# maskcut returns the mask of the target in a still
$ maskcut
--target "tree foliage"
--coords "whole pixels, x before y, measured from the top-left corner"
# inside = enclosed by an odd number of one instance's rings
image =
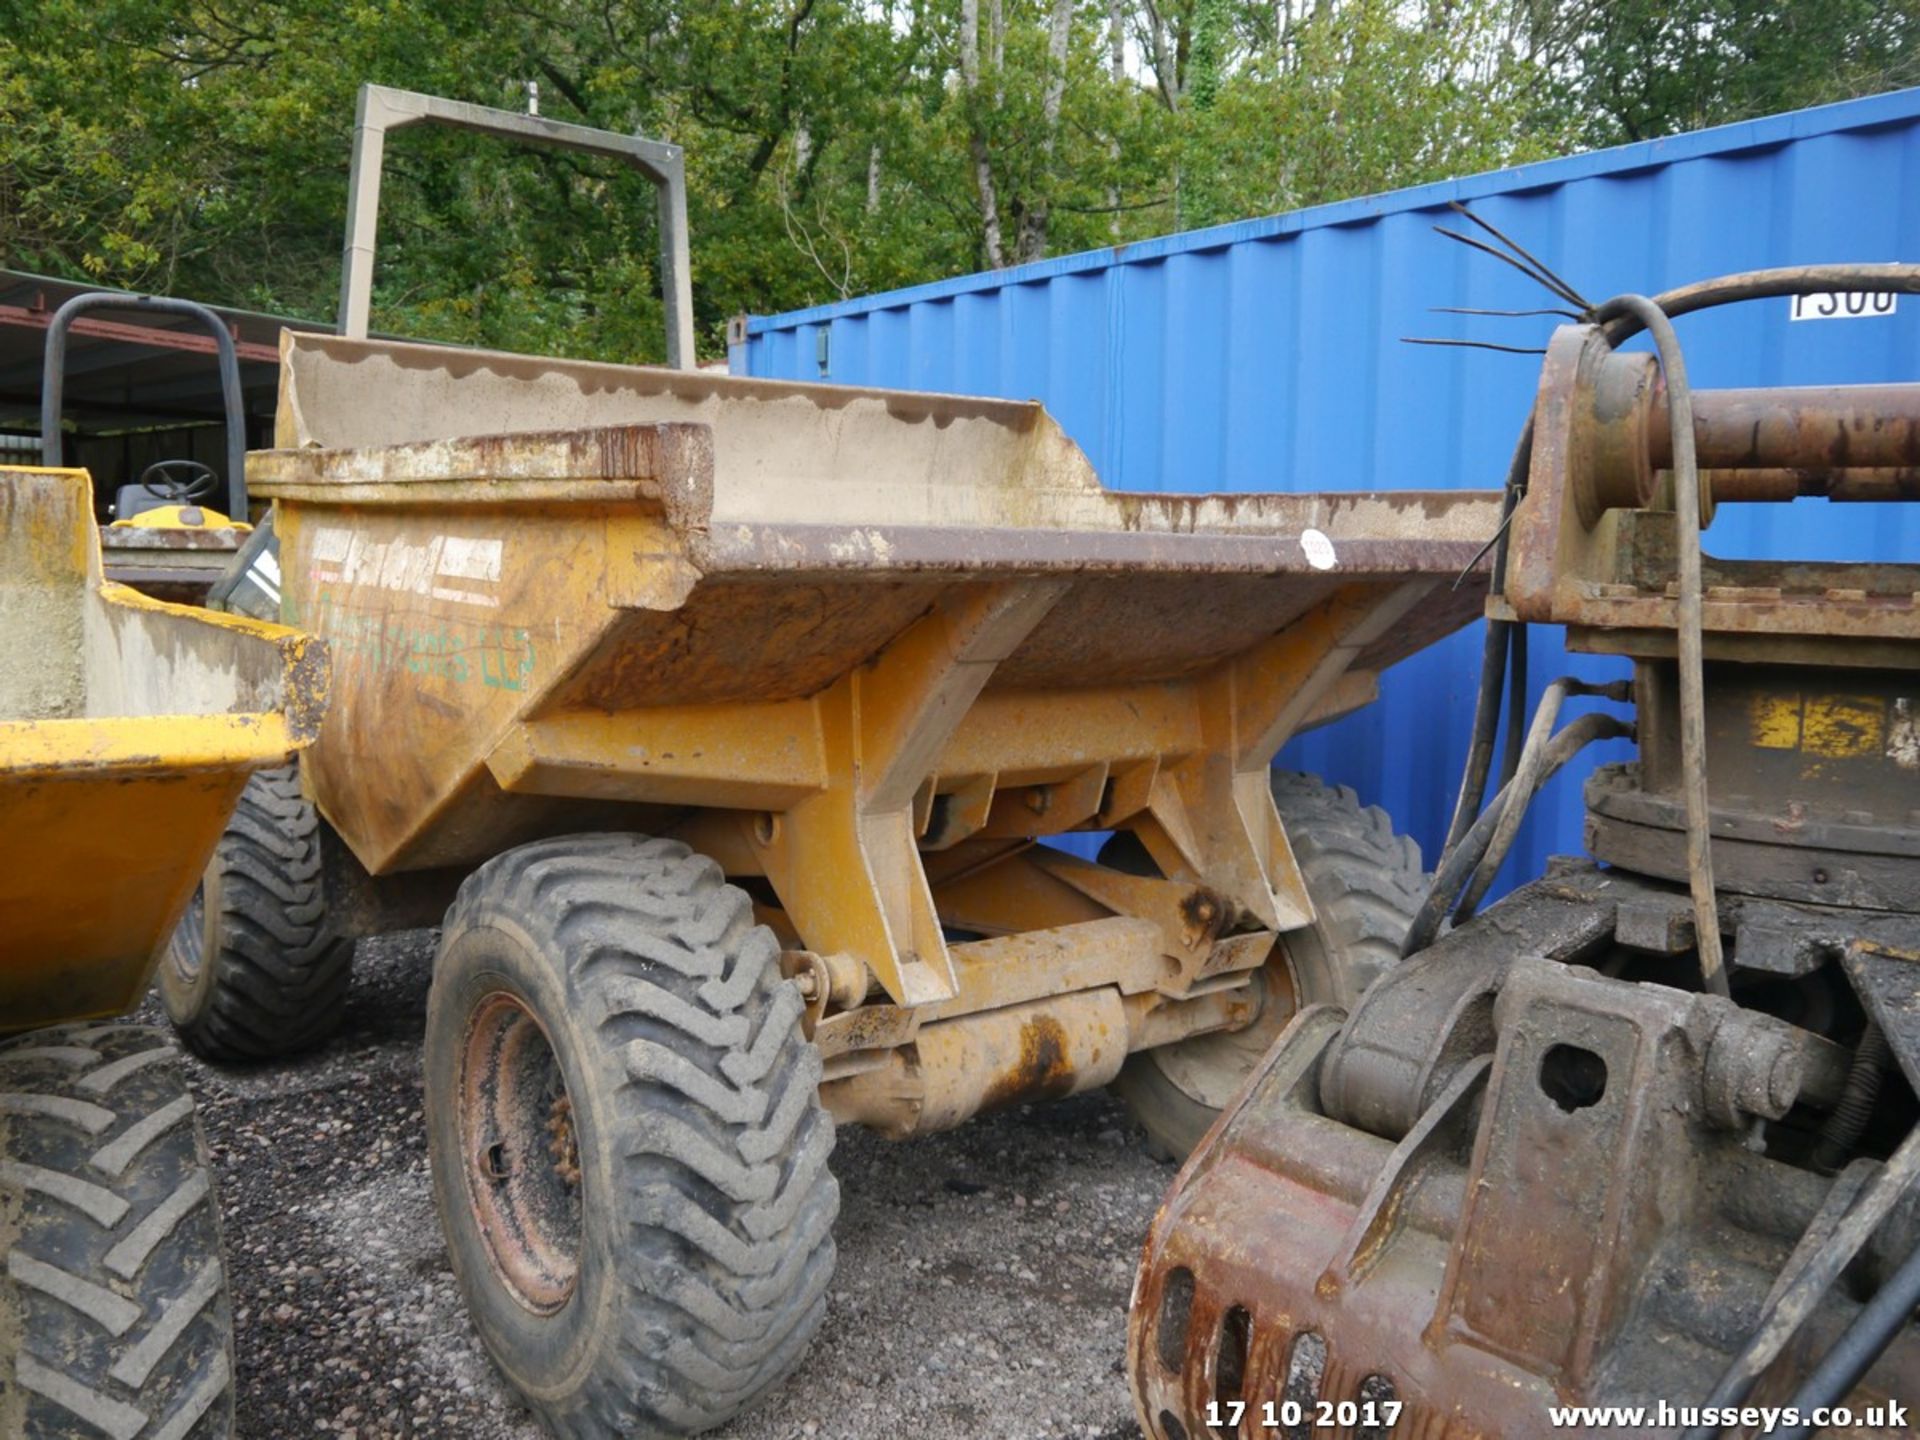
[[[367,80],[519,109],[537,85],[542,114],[681,142],[687,148],[701,349],[714,354],[729,313],[770,311],[1858,94],[1920,81],[1919,0],[879,0],[0,0],[0,258],[7,266],[325,318],[334,308],[355,90]],[[653,192],[613,165],[445,133],[407,132],[389,140],[374,325],[408,334],[619,359],[657,358],[662,350]]]

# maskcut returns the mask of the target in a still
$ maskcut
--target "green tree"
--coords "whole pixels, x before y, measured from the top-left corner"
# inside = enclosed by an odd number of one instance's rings
[[[1517,13],[1524,46],[1555,76],[1558,102],[1584,140],[1597,145],[1644,139],[1920,83],[1920,5],[1911,0],[1613,0],[1578,0],[1578,4],[1523,0]]]
[[[677,141],[688,149],[696,312],[702,352],[717,354],[729,314],[772,311],[1426,180],[1920,80],[1919,0],[865,0],[0,0],[0,262],[20,268],[323,318],[335,307],[355,90],[367,80],[518,109],[537,84],[543,114]],[[659,358],[662,348],[653,194],[643,180],[608,163],[423,130],[390,140],[374,326],[428,338],[627,360]]]

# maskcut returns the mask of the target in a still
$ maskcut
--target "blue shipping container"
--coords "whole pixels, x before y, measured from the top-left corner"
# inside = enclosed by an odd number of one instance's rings
[[[1721,273],[1794,263],[1920,260],[1920,88],[749,321],[730,359],[735,374],[1040,399],[1084,449],[1109,485],[1129,490],[1236,491],[1498,486],[1535,389],[1538,357],[1402,344],[1402,336],[1438,336],[1540,346],[1557,320],[1436,315],[1432,307],[1535,308],[1556,303],[1511,269],[1434,233],[1435,224],[1466,228],[1447,203],[1466,202],[1595,300],[1626,290],[1650,293]],[[1480,642],[1478,626],[1388,673],[1380,704],[1290,744],[1281,761],[1354,785],[1366,801],[1385,805],[1433,861],[1443,837],[1468,737]],[[1791,319],[1789,300],[1754,303],[1678,322],[1696,387],[1890,381],[1920,376],[1920,303],[1906,297],[1894,313],[1854,319]],[[1920,554],[1920,520],[1907,508],[1801,502],[1725,509],[1705,537],[1721,556],[1890,559]],[[1574,766],[1537,803],[1503,879],[1509,884],[1538,873],[1547,855],[1581,849],[1580,767]],[[1533,635],[1533,690],[1567,670],[1602,679],[1625,673],[1625,662],[1563,656],[1558,631]]]

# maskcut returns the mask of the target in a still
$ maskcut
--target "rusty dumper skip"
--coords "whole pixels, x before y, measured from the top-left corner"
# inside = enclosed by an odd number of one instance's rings
[[[289,820],[292,852],[322,860],[282,979],[310,1003],[283,1007],[245,941],[207,908],[162,977],[188,1038],[213,1053],[262,1053],[324,1025],[352,934],[445,919],[428,1024],[426,1077],[436,1199],[473,1316],[498,1363],[558,1434],[683,1435],[719,1423],[793,1369],[821,1317],[834,1254],[830,1116],[903,1137],[955,1124],[986,1107],[1117,1082],[1164,1145],[1184,1152],[1302,1002],[1351,998],[1389,959],[1417,895],[1418,853],[1344,793],[1268,770],[1287,737],[1367,702],[1381,668],[1463,623],[1480,605],[1474,586],[1448,588],[1495,529],[1497,499],[1477,494],[1174,496],[1112,494],[1039,407],[288,335],[276,449],[250,457],[249,485],[274,501],[286,618],[330,640],[337,664],[334,705],[302,772],[317,813]],[[1036,842],[1077,829],[1122,831],[1110,864],[1092,864]]]

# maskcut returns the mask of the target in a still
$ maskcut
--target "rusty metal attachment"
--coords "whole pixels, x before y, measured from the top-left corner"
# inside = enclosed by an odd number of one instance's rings
[[[1571,641],[1612,654],[1655,643],[1671,652],[1675,598],[1667,591],[1677,562],[1668,395],[1653,356],[1616,350],[1600,326],[1567,326],[1550,341],[1535,413],[1527,493],[1513,520],[1507,585],[1489,609],[1497,617],[1568,626]],[[1850,502],[1896,502],[1920,498],[1909,472],[1920,463],[1920,386],[1837,386],[1758,390],[1704,390],[1691,393],[1703,527],[1718,503],[1774,503],[1813,494]],[[1834,638],[1878,636],[1890,643],[1920,637],[1920,616],[1898,604],[1912,594],[1909,567],[1901,565],[1822,565],[1791,561],[1726,561],[1703,555],[1703,624],[1710,653],[1737,658],[1740,634],[1759,635],[1770,654],[1795,637]],[[1855,657],[1816,661],[1840,665],[1867,663],[1856,646]]]
[[[1154,1440],[1311,1435],[1317,1407],[1358,1436],[1590,1433],[1716,1434],[1704,1407],[1846,1405],[1868,1429],[1920,1401],[1920,1335],[1906,1322],[1920,1227],[1920,1022],[1920,742],[1920,566],[1719,560],[1697,547],[1715,506],[1795,499],[1904,501],[1920,450],[1920,385],[1690,392],[1663,306],[1627,297],[1560,331],[1549,346],[1488,613],[1497,625],[1563,624],[1570,649],[1631,659],[1633,680],[1608,691],[1633,719],[1587,714],[1554,729],[1560,699],[1595,688],[1556,682],[1502,791],[1484,808],[1472,792],[1403,961],[1347,1011],[1315,1006],[1295,1016],[1243,1098],[1184,1169],[1153,1228],[1136,1291],[1128,1355],[1140,1420]],[[1474,908],[1533,792],[1590,739],[1623,732],[1637,739],[1638,760],[1600,770],[1587,784],[1589,851],[1478,915]],[[1616,348],[1640,324],[1656,330],[1659,359]],[[1563,1414],[1577,1406],[1643,1406],[1642,1421]],[[1745,277],[1732,298],[1812,278]],[[1712,286],[1666,298],[1677,313]]]

